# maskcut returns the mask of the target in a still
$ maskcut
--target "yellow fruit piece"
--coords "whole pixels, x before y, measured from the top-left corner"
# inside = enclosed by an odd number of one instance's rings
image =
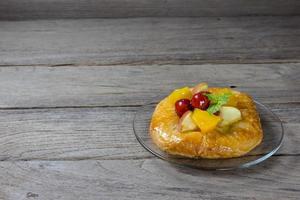
[[[203,111],[199,109],[195,109],[193,112],[192,118],[196,124],[200,129],[203,133],[209,132],[213,130],[221,120],[221,118],[217,116],[211,114],[206,111]]]
[[[172,92],[169,97],[170,101],[174,104],[175,104],[175,102],[181,99],[189,99],[189,101],[192,97],[192,93],[189,87],[185,87],[183,88],[177,89]]]

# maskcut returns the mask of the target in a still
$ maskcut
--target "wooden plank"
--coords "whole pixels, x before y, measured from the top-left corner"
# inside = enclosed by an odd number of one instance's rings
[[[300,178],[299,169],[300,165],[299,160],[293,157],[274,157],[262,164],[250,169],[226,172],[218,171],[202,171],[175,166],[160,160],[154,159],[141,160],[89,161],[60,161],[0,162],[0,198],[5,199],[100,199],[106,200],[115,199],[160,199],[189,199],[201,199],[205,200],[212,199],[228,200],[253,199],[260,199],[264,200],[279,199],[294,200],[299,199],[300,191]]]
[[[292,17],[232,17],[218,18],[214,17],[206,18],[148,18],[126,19],[97,19],[75,20],[55,20],[21,21],[16,22],[0,21],[0,65],[28,65],[47,64],[51,65],[84,64],[89,65],[140,64],[194,64],[202,63],[273,62],[283,62],[300,61],[300,16]]]
[[[296,0],[250,0],[252,1],[244,0],[168,0],[164,1],[156,0],[129,0],[125,1],[117,0],[84,0],[75,2],[71,0],[27,0],[25,1],[12,0],[8,1],[0,1],[0,20],[54,19],[69,18],[91,18],[114,17],[188,17],[211,16],[227,16],[272,15],[298,15],[300,12],[300,3]]]
[[[92,159],[99,159],[103,160],[112,159],[139,159],[152,157],[152,155],[142,148],[135,138],[132,126],[132,122],[135,112],[139,108],[70,108],[66,109],[42,109],[10,110],[2,110],[0,113],[0,160],[69,160]],[[289,110],[283,109],[279,112],[275,112],[280,116],[291,121],[284,123],[285,133],[285,138],[283,147],[279,150],[278,154],[291,155],[300,155],[300,149],[297,148],[300,141],[300,123],[299,119],[295,120],[299,115],[300,109],[299,105],[294,113]]]
[[[11,67],[0,67],[0,108],[57,107],[103,106],[135,106],[142,105],[150,101],[158,101],[166,95],[170,93],[173,89],[187,85],[194,85],[202,81],[206,81],[212,86],[228,86],[232,85],[237,86],[238,90],[249,92],[254,98],[268,104],[273,108],[287,108],[299,103],[300,91],[300,63],[294,64],[235,64],[213,65],[209,64],[201,65],[189,65],[135,66],[88,66],[44,67],[33,67],[29,66]]]
[[[93,158],[102,159],[125,159],[147,157],[151,156],[139,145],[133,134],[132,124],[134,108],[106,108],[82,109],[78,108],[76,109],[51,109],[17,110],[1,111],[0,130],[0,160],[35,160],[33,159],[56,160],[93,159]]]

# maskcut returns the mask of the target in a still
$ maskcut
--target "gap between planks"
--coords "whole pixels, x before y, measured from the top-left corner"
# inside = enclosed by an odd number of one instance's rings
[[[62,158],[48,159],[44,159],[36,158],[38,159],[33,158],[21,159],[13,160],[15,159],[5,159],[7,158],[0,159],[0,162],[23,162],[38,161],[36,162],[43,161],[86,161],[90,160],[95,161],[110,160],[108,161],[121,160],[126,160],[124,161],[133,160],[147,160],[160,159],[152,155],[148,155],[150,156],[136,157],[129,157],[111,158],[92,157],[85,157],[67,158]],[[296,154],[278,153],[280,154],[275,154],[271,156],[273,157],[299,157],[300,155],[300,154]],[[259,155],[254,155],[257,156]],[[252,154],[251,156],[253,156]],[[165,162],[167,162],[166,160]]]
[[[142,106],[142,104],[138,104],[136,105],[102,105],[96,106],[98,105],[94,105],[88,106],[90,105],[72,106],[46,106],[28,107],[0,107],[0,110],[35,110],[52,109],[74,109],[79,108],[77,109],[84,108],[137,108]],[[295,103],[294,101],[293,103]]]
[[[138,104],[114,105],[89,105],[71,106],[45,106],[27,107],[0,107],[0,110],[41,110],[60,109],[72,109],[91,108],[89,109],[98,108],[138,108],[143,106],[144,105],[153,104],[158,102],[149,102],[146,104]],[[300,107],[300,101],[298,102],[271,103],[268,103],[268,107],[270,107],[274,104],[275,105],[291,105],[291,104],[295,106],[299,105]]]
[[[278,59],[264,60],[195,60],[191,59],[187,60],[172,60],[166,61],[158,60],[154,61],[136,62],[126,62],[106,63],[108,64],[95,62],[83,63],[70,63],[48,64],[16,64],[12,65],[8,64],[0,64],[0,68],[13,67],[49,67],[53,68],[60,67],[101,67],[120,66],[124,65],[125,66],[135,66],[146,65],[150,67],[151,67],[167,65],[173,66],[171,65],[207,65],[211,64],[216,65],[221,65],[228,64],[237,65],[241,64],[245,65],[250,64],[248,65],[258,64],[256,65],[265,64],[296,64],[300,63],[300,59],[294,59],[292,60],[288,59],[276,60]]]

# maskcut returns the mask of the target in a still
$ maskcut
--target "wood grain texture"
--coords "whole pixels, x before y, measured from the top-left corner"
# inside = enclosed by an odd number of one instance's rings
[[[40,19],[82,18],[96,18],[111,17],[115,18],[128,17],[188,17],[211,16],[228,16],[263,15],[299,15],[300,11],[300,2],[296,0],[239,0],[167,0],[163,1],[157,0],[128,0],[124,1],[120,0],[83,0],[79,1],[65,0],[10,0],[8,1],[0,1],[0,20],[17,20]]]
[[[2,124],[2,131],[0,135],[0,160],[69,160],[92,159],[129,159],[151,157],[139,144],[134,137],[132,126],[133,114],[136,109],[132,108],[77,108],[73,109],[49,109],[19,110],[1,111],[0,124]]]
[[[299,155],[300,129],[300,68],[299,17],[243,17],[239,18],[188,18],[120,19],[56,20],[12,22],[0,21],[0,199],[8,200],[23,199],[178,199],[219,199],[223,200],[258,199],[298,199],[300,195]],[[202,171],[175,166],[155,158],[140,146],[134,137],[131,123],[135,112],[143,103],[158,101],[173,89],[185,85],[193,85],[201,81],[206,81],[215,86],[237,86],[237,89],[248,92],[257,99],[266,104],[283,120],[286,134],[284,144],[277,154],[265,162],[250,169],[224,172]],[[257,63],[274,62],[267,64],[198,64],[212,61],[217,63],[226,62],[230,63],[247,62]],[[0,18],[11,11],[3,11],[2,5],[9,6],[11,2],[0,2]],[[20,9],[19,16],[26,16],[26,12],[38,7],[33,7],[26,11],[27,6]],[[27,5],[34,3],[46,5],[49,1],[29,0]],[[43,16],[45,10],[41,9],[39,15],[31,11],[31,16]],[[154,65],[172,62],[175,65]],[[48,12],[56,6],[51,4]],[[133,62],[136,66],[125,64]],[[185,63],[198,65],[179,65]],[[62,7],[57,13],[64,11]],[[72,14],[65,12],[67,17]],[[116,1],[106,3],[111,5]]]
[[[216,86],[226,86],[234,85],[240,90],[248,92],[258,99],[270,106],[277,115],[284,121],[286,133],[285,146],[280,150],[279,155],[299,155],[297,144],[300,139],[297,133],[300,129],[299,124],[300,103],[299,98],[300,94],[299,87],[299,64],[258,64],[190,65],[138,66],[98,66],[32,67],[28,66],[10,67],[0,67],[0,100],[1,104],[0,115],[0,160],[69,160],[92,159],[132,159],[150,157],[148,153],[139,146],[133,135],[132,128],[133,115],[140,105],[150,101],[154,102],[159,100],[173,89],[185,85],[193,85],[204,80]]]
[[[0,108],[7,108],[53,107],[75,107],[106,106],[137,106],[142,105],[150,101],[158,101],[162,98],[170,93],[173,89],[187,85],[192,86],[200,82],[206,81],[212,86],[227,86],[234,85],[239,90],[250,93],[254,98],[271,105],[274,108],[287,108],[293,106],[291,103],[298,104],[300,97],[300,63],[293,64],[234,64],[214,65],[210,64],[198,65],[194,65],[130,66],[123,65],[119,66],[78,66],[74,67],[70,66],[60,67],[33,67],[29,66],[9,67],[0,67]]]
[[[141,147],[135,138],[132,126],[132,122],[134,114],[139,108],[70,108],[66,109],[44,109],[22,110],[2,110],[0,113],[0,160],[18,161],[19,160],[80,160],[87,159],[110,160],[124,160],[148,158],[154,157]],[[284,123],[285,135],[284,145],[279,151],[277,155],[300,155],[300,149],[298,145],[300,141],[300,123],[299,119],[295,120],[299,116],[300,110],[300,106],[294,108],[295,112],[291,113],[285,109],[275,111],[279,117],[283,117],[290,121]]]
[[[12,162],[0,162],[0,198],[9,200],[22,199],[39,199],[43,200],[50,199],[101,199],[105,200],[118,199],[140,199],[144,200],[149,199],[173,199],[177,200],[186,199],[194,199],[209,200],[213,199],[228,200],[239,200],[244,199],[248,200],[257,199],[263,200],[284,199],[295,200],[299,199],[300,191],[299,160],[292,157],[272,157],[271,159],[261,164],[255,168],[244,170],[218,172],[212,171],[202,171],[178,167],[157,159],[135,160],[125,161],[125,160],[103,161],[50,161]]]
[[[242,63],[289,62],[294,61],[299,62],[300,56],[300,16],[293,17],[241,17],[207,18],[203,17],[197,18],[148,18],[126,19],[97,19],[75,20],[50,20],[20,21],[16,22],[0,21],[0,65],[4,66],[11,65],[76,65],[80,64],[89,65],[144,64],[166,64],[231,63]]]

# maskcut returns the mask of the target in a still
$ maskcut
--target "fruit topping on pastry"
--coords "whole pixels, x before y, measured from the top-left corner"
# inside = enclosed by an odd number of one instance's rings
[[[223,94],[206,94],[206,95],[211,102],[212,102],[208,109],[206,110],[210,113],[213,114],[219,111],[223,105],[225,105],[228,101],[231,94],[229,93],[225,93]]]
[[[190,100],[188,99],[181,99],[177,101],[176,100],[175,106],[176,112],[179,117],[180,117],[186,112],[190,110],[192,110],[192,105],[191,107]]]
[[[207,110],[209,106],[210,102],[209,98],[205,95],[209,95],[208,94],[207,92],[201,92],[194,94],[191,100],[191,106],[192,104],[193,108],[197,108],[203,110]]]
[[[191,111],[187,111],[180,119],[178,125],[178,130],[181,132],[185,132],[198,130],[199,129],[198,126],[197,126],[192,118],[193,112]]]
[[[221,118],[220,117],[209,113],[210,112],[199,110],[201,109],[195,109],[192,115],[192,118],[199,128],[201,132],[206,133],[213,130],[218,124],[221,120]]]
[[[241,120],[241,112],[237,108],[229,106],[224,106],[229,100],[231,93],[211,93],[207,91],[208,87],[207,83],[201,83],[191,90],[194,94],[191,99],[181,99],[177,100],[175,104],[175,108],[177,115],[181,118],[178,125],[180,131],[184,132],[196,130],[198,128],[201,132],[205,133],[214,130],[217,126],[224,127]],[[188,87],[176,90],[171,94],[172,99],[184,97],[187,98],[191,97]],[[215,115],[218,114],[218,116]]]
[[[201,83],[197,85],[192,89],[192,94],[196,94],[200,92],[205,91],[208,89],[208,84],[206,83]]]
[[[172,103],[176,103],[178,100],[183,99],[189,99],[189,101],[192,97],[192,93],[191,91],[188,87],[184,87],[184,88],[177,89],[173,91],[169,97],[169,99],[170,99]]]
[[[220,126],[224,126],[232,124],[242,119],[242,116],[240,110],[234,107],[228,106],[222,106],[220,110],[220,116],[222,119],[222,123],[221,121]]]

